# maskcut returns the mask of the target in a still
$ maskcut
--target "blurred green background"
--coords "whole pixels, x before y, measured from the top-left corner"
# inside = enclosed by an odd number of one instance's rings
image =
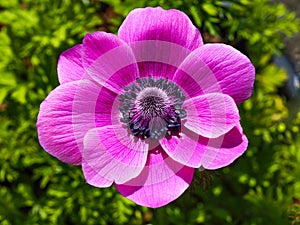
[[[181,224],[194,225],[198,224],[219,225],[223,224],[244,225],[275,225],[300,224],[300,118],[299,99],[288,99],[280,91],[287,78],[286,72],[273,64],[272,59],[275,54],[281,54],[285,46],[283,38],[300,32],[300,21],[281,4],[274,4],[264,0],[139,0],[103,0],[0,0],[0,225],[88,225],[151,224],[156,225]],[[120,24],[132,8],[158,5],[166,8],[176,8],[185,12],[203,34],[205,42],[222,42],[232,45],[250,57],[256,68],[257,74],[254,93],[250,99],[239,106],[244,130],[249,139],[249,147],[246,153],[229,167],[212,172],[197,173],[191,186],[179,199],[164,207],[157,209],[150,209],[138,206],[120,195],[114,188],[98,189],[86,184],[80,168],[62,163],[44,152],[38,142],[35,124],[40,102],[58,85],[56,69],[57,59],[61,52],[80,42],[86,33],[101,30],[116,33]]]

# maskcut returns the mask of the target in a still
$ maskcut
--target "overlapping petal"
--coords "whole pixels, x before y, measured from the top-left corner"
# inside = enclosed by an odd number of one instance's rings
[[[84,160],[82,165],[84,174],[87,181],[95,179],[95,176],[99,176],[116,183],[124,183],[140,174],[146,162],[149,147],[147,143],[139,141],[128,133],[127,129],[125,129],[120,125],[113,125],[92,129],[86,134],[84,140],[84,151],[81,153]],[[96,174],[90,172],[91,168]],[[89,167],[89,171],[87,171],[87,166]]]
[[[119,29],[118,36],[129,44],[132,48],[139,66],[140,74],[142,76],[166,77],[170,79],[172,78],[177,68],[190,52],[203,44],[201,34],[185,14],[177,10],[165,10],[159,7],[155,8],[150,8],[136,9],[130,12]]]
[[[208,138],[202,137],[188,129],[183,126],[181,129],[181,133],[177,136],[173,136],[169,138],[164,138],[160,140],[160,143],[165,152],[172,158],[176,161],[184,165],[195,168],[199,168],[201,165],[203,155],[205,151],[205,148],[208,142]]]
[[[198,134],[204,137],[215,138],[220,136],[226,133],[234,127],[238,122],[240,118],[238,109],[233,99],[228,95],[220,93],[212,93],[190,98],[184,102],[183,107],[187,113],[187,117],[184,126]]]
[[[113,180],[109,180],[100,175],[98,172],[83,159],[82,162],[82,169],[84,173],[85,177],[85,179],[89,184],[94,186],[97,187],[108,187],[112,185],[113,184]]]
[[[189,18],[185,14],[178,10],[173,9],[169,10],[165,10],[160,7],[154,8],[147,7],[149,8],[135,9],[130,12],[119,29],[118,34],[119,37],[128,43],[132,43],[140,41],[151,40],[156,40],[168,42],[176,44],[188,49],[193,50],[204,44],[200,33],[198,29],[193,25]]]
[[[210,139],[201,162],[202,166],[206,169],[212,169],[210,170],[221,168],[229,165],[235,160],[243,154],[247,149],[248,144],[248,140],[246,136],[243,132],[241,125],[237,124],[234,128],[224,135],[216,139]]]
[[[250,97],[253,89],[255,75],[255,71],[254,67],[248,58],[240,52],[229,45],[221,44],[205,44],[191,53],[184,61],[175,74],[173,80],[174,81],[185,90],[189,97],[193,97],[204,93],[221,92],[230,95],[235,101],[238,104],[244,101]]]
[[[113,91],[116,93],[122,92],[123,88],[130,83],[135,80],[138,76],[138,69],[134,55],[131,48],[123,41],[113,34],[109,34],[104,32],[97,32],[86,35],[83,41],[83,65],[86,71],[90,77],[92,77],[95,81]]]
[[[121,194],[135,202],[140,205],[155,208],[165,205],[179,197],[188,187],[193,178],[194,169],[183,165],[175,161],[171,158],[162,150],[160,146],[157,146],[157,148],[150,151],[148,155],[148,159],[146,165],[143,170],[139,176],[123,184],[116,184],[116,188]]]
[[[119,111],[115,105],[116,98],[116,94],[109,90],[92,81],[84,79],[63,84],[54,89],[42,103],[40,109],[37,121],[37,126],[40,143],[47,152],[64,162],[77,165],[81,164],[81,154],[80,152],[83,148],[83,137],[88,130],[98,127],[117,123]]]
[[[70,82],[59,86],[50,93],[46,99],[42,102],[38,116],[37,121],[37,129],[40,143],[43,148],[50,154],[62,161],[68,163],[78,165],[81,163],[81,154],[79,148],[78,143],[73,130],[72,109],[74,97],[78,88],[78,81]],[[83,138],[84,133],[78,133],[77,136],[79,138]]]
[[[86,132],[94,128],[98,127],[107,126],[120,123],[119,118],[119,111],[117,106],[119,102],[115,93],[93,81],[85,79],[78,82],[78,89],[75,94],[73,103],[72,108],[73,113],[72,114],[73,131],[78,142],[81,147],[80,150],[83,151],[83,138]]]
[[[60,84],[61,84],[74,81],[79,80],[84,77],[86,73],[84,67],[83,69],[82,60],[82,51],[83,47],[82,44],[78,44],[62,53],[59,58],[57,67],[58,77]]]
[[[207,138],[200,136],[193,132],[183,127],[180,136],[174,136],[170,139],[165,138],[160,141],[161,145],[168,155],[178,162],[184,165],[191,167],[198,168],[201,166],[207,169],[217,169],[221,168],[230,164],[244,153],[247,149],[248,141],[245,135],[244,135],[240,124],[238,124],[225,134],[217,138]]]
[[[252,94],[255,76],[255,69],[253,65],[249,59],[243,54],[234,48],[228,45],[220,44],[207,44],[201,47],[199,52],[199,56],[207,65],[211,69],[219,84],[221,88],[223,93],[230,95],[236,102],[238,104],[244,101],[249,98]]]

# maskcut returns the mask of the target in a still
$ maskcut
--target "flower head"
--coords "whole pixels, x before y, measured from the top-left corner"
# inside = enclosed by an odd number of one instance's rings
[[[200,33],[184,13],[177,10],[164,10],[159,7],[132,10],[119,29],[118,36],[102,32],[87,34],[82,43],[62,53],[58,62],[58,74],[60,85],[50,93],[41,105],[37,125],[40,143],[47,152],[63,162],[81,166],[87,183],[99,187],[107,187],[114,184],[120,193],[138,204],[150,207],[160,207],[179,197],[187,188],[191,182],[195,168],[217,169],[228,165],[245,152],[248,142],[239,123],[240,118],[237,105],[251,96],[255,74],[254,67],[245,55],[225,44],[203,44]]]

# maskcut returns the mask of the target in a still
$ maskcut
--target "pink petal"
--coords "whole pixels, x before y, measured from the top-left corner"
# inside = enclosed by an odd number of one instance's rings
[[[79,80],[84,76],[85,72],[85,71],[82,65],[82,48],[83,50],[82,44],[79,44],[65,51],[61,54],[59,58],[57,67],[58,77],[60,84],[61,84],[74,81]]]
[[[185,58],[190,54],[190,50],[174,43],[156,40],[144,40],[146,41],[135,42],[130,44],[135,56],[138,63],[140,77],[146,77],[150,75],[159,78],[163,77],[171,80],[177,69]]]
[[[227,133],[217,138],[210,139],[199,136],[183,127],[180,137],[174,136],[172,138],[168,139],[165,138],[161,140],[161,144],[166,153],[176,161],[187,166],[191,167],[198,168],[202,166],[206,169],[217,169],[229,165],[246,151],[248,143],[247,137],[243,134],[240,124],[239,124]]]
[[[194,169],[183,165],[173,160],[162,150],[160,146],[157,146],[157,148],[150,151],[148,157],[147,161],[146,166],[140,174],[139,176],[131,180],[124,184],[116,184],[116,187],[121,194],[138,204],[144,206],[155,208],[163,206],[176,199],[186,190],[191,182],[193,177]]]
[[[138,69],[134,55],[131,48],[123,41],[113,34],[109,34],[104,32],[97,32],[86,35],[83,41],[83,65],[87,72],[89,76],[100,84],[115,92],[116,93],[120,93],[124,87],[133,81],[138,77]]]
[[[83,79],[78,81],[70,82],[61,85],[51,92],[41,105],[38,117],[37,124],[39,140],[44,149],[50,154],[64,162],[77,165],[81,164],[81,152],[83,148],[83,138],[87,131],[96,127],[98,127],[120,123],[119,118],[118,100],[115,93],[114,93],[92,81]]]
[[[218,169],[227,166],[239,157],[247,150],[248,142],[247,137],[243,133],[242,128],[240,124],[239,124],[226,134],[216,139],[210,139],[209,144],[208,144],[204,155],[202,161],[202,166],[206,169]]]
[[[186,98],[190,98],[208,93],[217,92],[222,92],[221,88],[218,83],[218,82],[213,73],[210,69],[195,53],[198,49],[189,54],[183,61],[181,65],[180,65],[171,80],[176,83],[181,89],[185,93]]]
[[[96,102],[95,111],[96,116],[95,117],[96,127],[109,126],[107,125],[119,124],[120,122],[120,112],[119,108],[120,104],[118,97],[115,93],[106,88],[102,88],[99,92],[98,97]]]
[[[92,81],[82,79],[78,84],[78,88],[74,97],[73,105],[72,107],[73,113],[72,115],[73,129],[75,137],[78,141],[81,153],[82,153],[83,149],[83,139],[85,134],[90,130],[99,127],[107,126],[111,125],[120,124],[120,120],[119,101],[116,94],[108,89]]]
[[[250,97],[252,93],[255,76],[255,69],[250,60],[239,51],[228,45],[222,44],[205,44],[191,53],[180,66],[173,79],[178,85],[188,93],[188,96],[193,97],[204,93],[219,92],[230,95],[235,101],[238,104],[244,101]]]
[[[81,80],[79,83],[79,87],[76,93],[73,104],[73,116],[74,130],[79,133],[83,128],[86,132],[92,129],[98,127],[106,126],[114,124],[120,124],[120,120],[119,101],[116,94],[108,89],[100,85],[95,82],[88,80]]]
[[[187,117],[184,126],[198,134],[204,137],[215,138],[220,136],[226,133],[234,127],[238,123],[240,119],[238,109],[233,99],[228,95],[223,94],[219,93],[211,93],[194,97],[185,101],[183,107],[187,113]]]
[[[147,8],[139,9],[132,10],[128,15],[119,29],[118,34],[119,37],[128,43],[131,43],[139,41],[152,40],[158,40],[166,42],[170,42],[181,46],[190,50],[194,50],[203,44],[201,35],[197,28],[191,22],[187,15],[178,10],[173,9],[169,10],[164,10],[159,7],[154,8],[148,7]]]
[[[142,77],[151,75],[155,77],[165,77],[171,79],[178,67],[191,51],[203,44],[201,34],[185,14],[177,10],[163,10],[161,7],[153,8],[148,7],[143,9],[136,9],[130,12],[119,29],[118,36],[129,44],[133,51],[139,66],[140,76]]]
[[[96,187],[107,187],[111,186],[113,182],[112,180],[108,180],[102,176],[97,173],[97,171],[96,171],[84,160],[82,160],[82,169],[84,172],[86,181],[91,185],[95,186]]]
[[[176,161],[184,165],[195,168],[199,168],[201,165],[202,158],[206,148],[207,142],[208,144],[209,139],[203,137],[189,130],[183,126],[181,129],[181,133],[177,136],[173,136],[170,138],[164,138],[160,140],[161,145],[168,155]]]
[[[83,162],[83,171],[87,181],[94,179],[94,177],[90,177],[92,173],[86,171],[86,164],[95,171],[97,175],[115,183],[124,183],[140,174],[146,162],[149,145],[137,139],[128,133],[128,129],[120,125],[108,126],[90,130],[86,135],[84,139],[84,151],[82,152]]]
[[[199,53],[199,57],[207,64],[214,74],[219,83],[223,93],[230,95],[236,102],[238,104],[244,101],[250,97],[252,93],[254,83],[255,75],[255,69],[251,62],[247,57],[237,50],[232,47],[228,45],[220,44],[207,44],[200,49]]]
[[[75,94],[78,87],[78,81],[70,82],[59,86],[50,93],[46,99],[42,102],[38,116],[37,121],[37,129],[38,133],[39,141],[41,145],[48,153],[62,161],[68,163],[77,165],[81,164],[81,155],[73,129],[72,120],[72,107],[74,99]],[[77,137],[78,136],[84,136],[84,133],[78,133]]]

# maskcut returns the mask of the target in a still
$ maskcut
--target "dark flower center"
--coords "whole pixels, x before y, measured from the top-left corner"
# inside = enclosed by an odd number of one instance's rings
[[[145,117],[152,117],[164,115],[166,106],[163,98],[162,97],[154,96],[148,96],[138,102],[140,108]]]
[[[130,129],[131,133],[135,136],[142,139],[156,139],[156,140],[165,136],[170,136],[179,132],[181,124],[181,119],[186,116],[186,112],[182,109],[182,105],[185,99],[185,97],[183,93],[175,83],[162,78],[155,80],[150,76],[147,78],[139,78],[134,82],[124,88],[125,92],[124,94],[120,94],[119,99],[122,104],[119,108],[122,115],[121,122],[125,123],[128,129]]]

